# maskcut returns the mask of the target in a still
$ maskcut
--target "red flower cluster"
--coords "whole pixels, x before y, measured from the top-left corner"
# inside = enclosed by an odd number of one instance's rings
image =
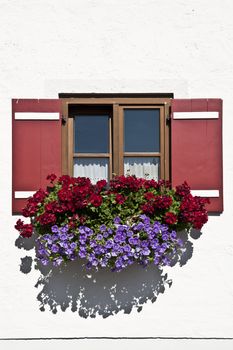
[[[51,184],[52,183],[56,180],[57,176],[55,174],[52,174],[48,175],[46,179],[49,180],[50,180]]]
[[[105,180],[99,180],[96,184],[95,186],[97,194],[98,193],[99,193],[106,188],[107,185],[107,181]]]
[[[164,218],[165,223],[169,225],[173,225],[177,223],[178,219],[177,217],[174,213],[170,212],[166,212]]]
[[[82,211],[90,205],[98,208],[102,203],[102,197],[100,193],[108,183],[104,180],[98,181],[96,185],[92,185],[90,179],[86,178],[74,178],[66,175],[60,177],[56,184],[52,187],[52,191],[56,190],[56,199],[46,203],[44,200],[49,197],[49,192],[45,191],[41,189],[34,194],[33,197],[29,198],[26,206],[22,212],[25,217],[35,217],[37,223],[41,225],[41,226],[52,225],[61,221],[61,215],[70,217],[69,225],[71,226],[77,224],[77,222],[81,223],[85,222],[84,215],[76,215],[80,210]],[[16,223],[16,229],[20,231],[20,234],[24,237],[29,237],[32,233],[32,226],[24,225],[21,220]],[[57,179],[55,174],[47,175],[47,179],[52,183]]]
[[[135,192],[142,188],[147,189],[151,188],[158,189],[164,186],[169,187],[170,187],[170,181],[160,180],[157,183],[154,179],[148,180],[142,178],[138,178],[134,176],[118,176],[116,177],[110,181],[110,187],[113,193],[114,191],[118,192],[122,190],[127,190]]]
[[[89,198],[91,204],[95,207],[99,207],[102,203],[102,197],[100,195],[93,193],[92,195],[91,193],[90,200]]]
[[[116,194],[116,202],[121,205],[125,203],[123,202],[125,202],[127,198],[121,194]]]
[[[167,209],[171,206],[172,202],[173,201],[171,196],[163,195],[159,196],[156,196],[154,202],[154,204],[155,208],[162,209]]]
[[[141,208],[144,213],[148,214],[152,214],[156,212],[158,210],[162,210],[167,209],[171,206],[173,201],[171,196],[165,195],[155,195],[151,192],[147,192],[144,197],[148,202],[144,204],[143,204]]]
[[[31,217],[34,216],[38,209],[38,205],[42,204],[43,203],[45,198],[48,194],[48,192],[43,190],[44,189],[39,189],[33,196],[29,198],[26,206],[22,211],[23,216],[27,217]]]
[[[176,186],[176,194],[177,194],[182,197],[185,196],[186,196],[190,194],[190,189],[191,189],[189,185],[188,185],[186,181],[185,181],[182,185]]]
[[[203,198],[195,196],[196,197],[192,196],[192,195],[190,191],[191,189],[187,182],[185,181],[182,185],[178,186],[176,186],[176,194],[181,200],[179,219],[180,220],[184,223],[188,223],[192,225],[195,229],[201,229],[204,224],[208,221],[208,214],[205,205],[210,203],[209,199],[207,198]]]
[[[201,229],[204,224],[208,221],[208,216],[207,211],[205,207],[206,204],[210,202],[208,198],[194,197],[190,194],[188,194],[183,197],[180,208],[180,213],[179,217],[183,222],[192,224],[192,226],[196,229]]]
[[[56,215],[45,211],[42,215],[38,216],[36,220],[42,225],[55,224],[56,222]]]
[[[141,178],[137,178],[134,176],[118,176],[111,180],[110,183],[110,187],[113,192],[117,192],[120,190],[122,190],[137,191],[141,188],[142,188],[146,180]]]
[[[33,229],[33,225],[31,224],[24,224],[22,220],[20,219],[18,219],[16,223],[15,228],[19,231],[21,236],[25,238],[28,238],[32,236]]]
[[[58,199],[45,205],[45,212],[36,219],[43,225],[55,223],[57,219],[57,214],[64,213],[75,213],[80,210],[84,209],[90,204],[96,207],[100,206],[102,203],[102,197],[98,194],[106,185],[106,181],[99,181],[95,186],[91,184],[90,178],[74,178],[66,175],[59,178],[58,184],[60,188],[57,193]]]

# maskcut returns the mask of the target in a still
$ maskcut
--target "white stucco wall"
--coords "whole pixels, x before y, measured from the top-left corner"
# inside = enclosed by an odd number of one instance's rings
[[[0,338],[115,337],[233,338],[233,246],[232,221],[233,173],[232,102],[233,80],[233,3],[229,0],[160,1],[156,0],[59,0],[55,1],[41,0],[0,0],[0,219],[1,242],[0,247]],[[77,307],[80,312],[73,312],[69,306],[64,312],[58,307],[55,315],[46,306],[44,312],[40,311],[40,302],[36,299],[44,285],[35,286],[40,276],[40,272],[33,270],[27,274],[20,272],[21,257],[33,256],[33,251],[26,251],[15,246],[17,234],[13,227],[17,218],[11,216],[11,98],[57,98],[59,92],[174,92],[176,98],[222,98],[224,102],[223,118],[224,174],[224,213],[218,217],[211,217],[200,238],[193,241],[193,256],[183,267],[177,266],[165,270],[168,274],[167,280],[172,280],[172,285],[166,284],[164,293],[159,295],[155,302],[150,301],[156,288],[156,273],[152,267],[146,271],[137,266],[118,274],[103,272],[87,278],[77,263],[72,265],[71,271],[44,283],[45,288],[61,293],[54,300],[64,300],[64,286],[71,283],[70,292],[77,299],[76,290],[83,289],[84,298]],[[105,318],[94,311],[95,318],[82,316],[85,309],[94,310],[95,304],[100,305],[100,310],[107,310],[110,304],[115,314]],[[130,313],[124,313],[128,305],[137,304],[137,298],[144,295],[148,300],[141,300],[141,312],[133,307]],[[218,340],[211,339],[208,344],[203,341],[203,348],[218,348]],[[154,343],[152,338],[149,344],[163,350],[167,343]],[[115,301],[111,299],[109,291],[116,284]],[[233,347],[232,340],[226,340],[221,349]],[[128,341],[119,341],[119,346],[128,347]],[[91,342],[83,344],[84,349],[94,347]],[[141,346],[149,346],[145,339]],[[103,348],[100,341],[94,344]],[[180,339],[179,347],[185,346]]]

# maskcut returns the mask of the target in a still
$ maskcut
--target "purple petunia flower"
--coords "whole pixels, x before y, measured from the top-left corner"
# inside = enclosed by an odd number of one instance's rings
[[[103,235],[102,234],[98,234],[96,237],[96,239],[100,241],[101,240],[103,239]]]
[[[68,237],[66,233],[62,233],[60,236],[60,238],[63,242],[64,241],[68,239]]]
[[[114,224],[116,224],[117,225],[121,223],[121,220],[119,216],[115,217],[113,220]]]
[[[76,249],[77,245],[77,243],[73,242],[70,244],[71,249]]]
[[[108,238],[110,233],[109,234],[109,229],[107,232],[106,230],[103,234],[103,237],[106,238]]]
[[[60,228],[60,230],[61,232],[66,234],[67,233],[69,229],[68,225],[66,225]]]
[[[56,258],[53,262],[53,265],[56,266],[60,266],[63,261],[62,257],[60,257]]]
[[[54,233],[58,233],[59,231],[59,227],[57,225],[53,225],[51,228],[51,231]]]
[[[114,244],[113,240],[110,239],[106,242],[105,247],[111,249],[112,248]]]
[[[80,258],[85,258],[86,256],[87,255],[85,251],[81,251],[81,249],[78,254]]]
[[[160,261],[160,257],[159,256],[155,256],[154,260],[154,264],[157,265],[159,265]]]
[[[175,240],[177,237],[176,231],[173,230],[170,234],[170,238],[173,240]]]
[[[51,248],[51,250],[53,253],[57,253],[59,251],[59,247],[55,244],[53,244]]]
[[[145,248],[142,249],[142,254],[146,256],[150,255],[151,251],[150,253],[150,249],[145,247]]]
[[[105,226],[104,224],[99,227],[99,228],[101,232],[103,232],[107,230],[106,224]]]
[[[44,258],[40,259],[41,262],[44,266],[48,265],[49,261],[47,260],[49,259]]]
[[[166,241],[170,238],[169,237],[168,233],[163,233],[162,235],[162,239],[165,241]]]

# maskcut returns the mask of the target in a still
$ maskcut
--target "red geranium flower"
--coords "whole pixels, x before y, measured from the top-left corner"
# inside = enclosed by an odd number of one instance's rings
[[[168,212],[165,214],[165,218],[164,219],[167,224],[173,225],[173,224],[177,223],[178,218],[177,217],[174,213],[170,212]]]
[[[173,201],[171,196],[163,195],[159,196],[156,196],[154,200],[154,206],[159,209],[167,209],[171,206],[172,202]]]
[[[155,195],[151,192],[147,192],[146,194],[145,192],[144,198],[148,200],[154,200],[155,199]]]
[[[51,184],[52,183],[56,180],[57,176],[56,175],[52,173],[53,174],[48,175],[46,179],[49,180],[50,180]]]
[[[116,194],[116,202],[121,205],[124,204],[124,203],[126,199],[123,195],[119,194]]]
[[[20,219],[18,220],[17,221],[15,227],[20,233],[21,236],[25,238],[28,238],[32,236],[33,230],[33,225],[31,224],[24,224],[24,222]]]
[[[92,205],[96,207],[99,207],[102,203],[102,198],[101,196],[96,194],[93,194],[91,195],[89,200]]]
[[[96,181],[98,182],[96,184],[95,187],[98,193],[104,189],[107,185],[107,181],[103,179],[103,180]]]
[[[186,180],[182,185],[176,186],[176,194],[177,194],[183,197],[189,195],[190,193],[190,187],[187,183]]]
[[[56,222],[56,215],[52,213],[48,213],[46,212],[44,213],[38,217],[37,218],[36,220],[42,225],[55,224]]]
[[[154,214],[155,209],[153,205],[154,204],[149,203],[145,203],[145,204],[141,206],[141,208],[143,212],[143,213],[148,214],[152,214],[150,215]]]

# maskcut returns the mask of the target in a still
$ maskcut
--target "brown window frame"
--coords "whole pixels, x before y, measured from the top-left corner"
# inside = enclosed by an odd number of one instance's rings
[[[58,94],[62,101],[62,113],[63,117],[62,136],[62,173],[73,176],[73,158],[78,156],[81,157],[109,157],[109,178],[112,179],[112,174],[123,175],[124,173],[123,156],[141,156],[145,157],[154,156],[160,156],[160,179],[170,180],[170,125],[168,121],[170,118],[170,111],[172,94],[85,94]],[[110,107],[112,111],[112,115],[110,119],[110,133],[109,137],[110,141],[110,147],[109,154],[75,154],[73,151],[73,121],[74,113],[70,112],[76,107],[81,108],[83,107],[88,110],[89,106],[94,107],[94,106],[103,107]],[[123,151],[123,111],[127,108],[151,108],[160,109],[160,153],[143,152],[127,153]]]

